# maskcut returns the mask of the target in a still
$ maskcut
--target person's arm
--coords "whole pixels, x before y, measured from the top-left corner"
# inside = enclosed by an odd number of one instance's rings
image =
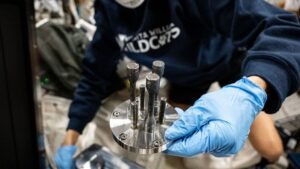
[[[103,13],[103,8],[98,0],[95,3],[95,18],[96,22],[97,30],[92,41],[86,50],[86,54],[83,60],[82,69],[83,70],[82,74],[81,79],[74,95],[74,99],[73,100],[69,110],[69,118],[70,120],[67,129],[64,145],[69,145],[75,143],[79,135],[82,131],[88,122],[92,120],[100,105],[102,99],[104,98],[114,90],[120,87],[120,80],[116,73],[116,66],[120,57],[120,50],[109,27],[107,19]]]
[[[253,123],[249,134],[249,139],[252,145],[259,154],[270,162],[272,163],[277,161],[284,151],[282,141],[278,132],[276,128],[275,127],[274,122],[271,116],[271,115],[264,113],[266,112],[262,112],[258,114]]]
[[[257,84],[259,86],[266,91],[267,91],[267,86],[268,86],[266,81],[260,77],[258,76],[249,76],[248,79],[253,82]]]
[[[62,145],[63,146],[75,145],[80,135],[81,134],[77,131],[72,129],[67,129]]]
[[[93,39],[86,51],[86,54],[82,64],[82,74],[81,79],[75,92],[74,97],[69,110],[69,122],[64,140],[62,146],[58,149],[54,158],[58,168],[65,169],[73,168],[74,166],[73,156],[77,150],[77,146],[75,145],[79,136],[86,125],[86,124],[92,120],[100,105],[101,101],[113,91],[121,87],[122,85],[120,78],[116,75],[116,68],[120,55],[120,50],[115,40],[111,29],[110,29],[108,21],[103,13],[103,6],[101,6],[101,1],[95,1],[95,17],[97,29]]]
[[[196,11],[200,13],[202,22],[205,22],[203,30],[207,29],[209,33],[218,33],[230,38],[236,47],[246,47],[248,51],[243,65],[244,77],[233,84],[228,85],[217,91],[204,95],[199,99],[188,109],[184,112],[178,108],[177,110],[181,117],[166,130],[165,137],[169,141],[168,148],[165,152],[170,155],[183,156],[192,156],[201,153],[210,153],[216,156],[225,156],[236,154],[243,146],[247,138],[252,124],[255,118],[263,108],[267,113],[273,113],[278,110],[286,96],[298,89],[300,76],[300,45],[299,41],[300,33],[300,25],[296,16],[274,7],[261,0],[225,0],[221,1],[215,0],[206,0],[202,1],[192,1],[198,4],[199,9]]]
[[[221,2],[217,0],[210,1],[206,1],[206,16],[208,21],[207,23],[219,33],[231,38],[235,46],[240,47],[246,47],[248,50],[243,66],[243,71],[245,76],[258,76],[265,80],[268,84],[268,99],[264,109],[268,113],[273,113],[277,111],[286,97],[298,89],[300,80],[300,42],[300,29],[299,18],[295,15],[282,10],[273,6],[262,0],[253,0],[249,1],[241,0],[225,0]],[[199,8],[205,10],[203,4]]]

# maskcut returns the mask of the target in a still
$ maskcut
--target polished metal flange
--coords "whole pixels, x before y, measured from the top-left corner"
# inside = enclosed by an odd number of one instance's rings
[[[137,103],[137,113],[138,111],[137,126],[132,125],[134,124],[130,103],[131,105],[131,100],[127,100],[114,109],[112,113],[110,121],[110,125],[114,139],[120,146],[129,151],[141,154],[149,154],[158,153],[162,151],[166,150],[166,146],[167,142],[164,137],[165,132],[168,127],[171,126],[174,121],[178,119],[178,115],[174,108],[164,101],[156,104],[159,112],[164,112],[162,117],[155,116],[155,121],[156,121],[154,129],[151,133],[145,129],[145,121],[146,113],[148,108],[147,104],[141,111],[141,106]],[[140,101],[137,97],[136,103]]]

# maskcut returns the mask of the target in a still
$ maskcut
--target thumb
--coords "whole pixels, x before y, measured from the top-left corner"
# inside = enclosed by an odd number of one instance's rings
[[[202,153],[206,153],[208,152],[214,155],[214,156],[223,157],[235,154],[240,150],[243,145],[245,139],[241,138],[242,142],[237,144],[235,140],[234,131],[231,125],[226,122],[222,121],[213,121],[208,123],[190,135],[167,144],[167,149],[164,153],[171,155],[186,157],[191,157],[198,154]]]
[[[179,108],[175,108],[175,109],[178,113],[180,116],[180,118],[174,122],[172,126],[167,129],[165,133],[165,138],[169,141],[173,141],[191,134],[192,133],[197,129],[199,123],[202,121],[199,116],[194,114],[194,113],[189,112],[185,112],[181,109]]]
[[[200,130],[195,131],[194,133],[190,135],[176,140],[167,145],[167,150],[164,151],[165,154],[176,156],[185,157],[191,157],[201,153],[209,152],[209,137],[210,137],[209,133],[207,129],[207,126],[203,126]]]
[[[178,116],[182,116],[184,113],[184,112],[181,108],[175,107],[176,112],[180,115]]]

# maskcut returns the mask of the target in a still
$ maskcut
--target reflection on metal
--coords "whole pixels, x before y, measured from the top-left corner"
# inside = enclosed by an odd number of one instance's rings
[[[93,144],[78,155],[75,158],[75,164],[77,169],[141,169],[145,168],[136,163],[123,157],[118,156],[109,151],[107,148],[96,144]]]
[[[163,75],[164,74],[165,64],[164,62],[160,60],[157,60],[153,62],[152,65],[152,73],[157,74],[160,78],[159,77],[159,82],[157,83],[160,83],[160,79]],[[158,115],[158,103],[159,99],[157,94],[155,97],[154,104],[154,116],[157,117]]]
[[[158,62],[159,66],[163,65],[159,75],[154,72],[147,75],[146,80],[146,85],[141,87],[140,88],[140,97],[135,96],[117,106],[114,110],[111,117],[110,121],[110,125],[113,135],[114,140],[122,147],[127,150],[133,152],[141,154],[147,154],[158,153],[162,151],[166,150],[166,146],[167,142],[164,137],[165,132],[168,127],[171,126],[174,121],[178,119],[178,115],[176,111],[166,102],[166,98],[162,98],[159,102],[158,100],[159,90],[159,85],[160,79],[162,75],[164,64],[162,61],[155,61],[154,64]],[[130,80],[133,84],[131,86],[135,86],[137,72],[135,72],[134,79]],[[131,71],[128,71],[129,77],[133,77]],[[145,90],[145,86],[147,90],[148,96],[146,98]],[[131,93],[137,89],[131,87]],[[159,116],[155,116],[155,112],[159,112]],[[137,64],[133,67],[138,68]],[[128,68],[132,68],[129,64]],[[132,65],[135,65],[133,63],[129,63]]]
[[[165,111],[164,111],[166,107],[167,102],[166,104],[167,99],[164,97],[162,97],[160,103],[160,108],[158,120],[159,124],[163,124],[164,115]]]
[[[157,153],[165,150],[167,141],[164,138],[164,134],[167,128],[172,125],[173,122],[178,119],[178,114],[170,105],[166,103],[166,106],[164,114],[163,122],[162,124],[156,123],[155,127],[153,132],[149,132],[145,131],[144,126],[145,123],[139,108],[138,113],[138,120],[136,130],[133,126],[133,121],[129,117],[130,110],[129,112],[128,107],[130,104],[130,99],[115,108],[114,112],[110,120],[110,125],[113,135],[114,140],[122,147],[128,151],[135,152],[141,154],[148,154]],[[146,104],[145,109],[147,110],[148,106]]]
[[[140,110],[143,111],[144,111],[144,105],[145,91],[145,85],[141,85],[140,88]]]
[[[130,86],[130,99],[133,103],[135,101],[136,93],[136,81],[138,80],[139,72],[139,65],[135,63],[129,63],[127,66],[128,80],[129,78]]]

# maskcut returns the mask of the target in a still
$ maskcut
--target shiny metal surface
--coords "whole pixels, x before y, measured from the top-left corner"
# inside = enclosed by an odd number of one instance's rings
[[[127,150],[133,152],[141,154],[149,154],[158,153],[165,150],[167,142],[164,138],[165,131],[179,117],[176,111],[170,105],[166,103],[163,124],[156,122],[155,127],[153,132],[149,132],[145,131],[144,126],[144,120],[142,116],[143,111],[140,111],[140,106],[138,109],[138,120],[136,130],[133,126],[133,121],[130,117],[130,112],[128,108],[130,105],[130,99],[121,104],[117,107],[116,107],[111,116],[110,122],[110,126],[112,131],[114,140],[122,147]],[[148,106],[146,103],[145,108],[147,112]],[[156,121],[159,119],[155,119]]]
[[[156,60],[152,62],[152,73],[157,74],[159,77],[159,82],[157,83],[160,83],[160,79],[162,78],[163,74],[164,74],[165,64],[163,61],[159,60]],[[158,95],[155,96],[154,105],[154,116],[157,117],[159,116],[158,105],[159,100]]]
[[[144,111],[144,106],[145,102],[144,104],[145,92],[145,85],[141,85],[140,88],[139,92],[140,90],[140,107],[141,111]]]
[[[139,76],[139,64],[132,62],[127,64],[127,69],[128,77],[130,84],[130,99],[133,103],[135,101],[136,95],[136,81],[138,80]]]
[[[117,106],[113,112],[110,121],[110,125],[114,139],[120,146],[129,151],[141,154],[148,154],[157,153],[166,150],[167,141],[164,138],[166,129],[178,118],[177,112],[166,102],[166,98],[162,98],[160,102],[158,98],[160,87],[160,80],[163,74],[165,64],[161,61],[154,61],[152,67],[153,68],[152,72],[146,76],[146,85],[140,85],[140,98],[135,96],[136,82],[139,75],[139,65],[135,63],[129,63],[127,66],[128,76],[130,83],[130,99]],[[145,97],[145,87],[148,92],[148,97]]]
[[[155,73],[151,73],[146,76],[146,86],[148,93],[148,107],[147,112],[144,123],[144,127],[145,131],[150,132],[148,133],[153,133],[155,129],[156,123],[155,116],[154,118],[154,113],[155,109],[157,111],[155,108],[155,105],[157,108],[157,105],[154,104],[157,102],[155,102],[159,92],[159,82],[160,77],[156,74]]]
[[[163,124],[165,110],[167,102],[167,99],[164,97],[162,97],[160,101],[160,109],[158,118],[158,122],[159,124]]]
[[[152,65],[152,72],[158,74],[161,78],[163,75],[165,67],[165,63],[163,61],[157,60],[153,62]]]

